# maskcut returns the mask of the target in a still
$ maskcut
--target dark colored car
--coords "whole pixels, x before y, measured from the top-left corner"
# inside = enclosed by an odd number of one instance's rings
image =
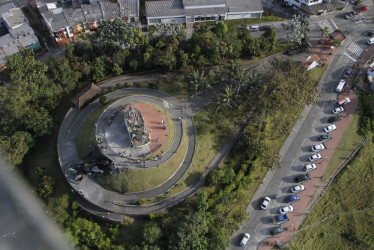
[[[272,229],[271,228],[271,233],[272,235],[276,235],[280,233],[284,232],[284,229],[280,226]]]
[[[328,121],[330,123],[335,123],[343,119],[339,116],[333,116],[329,118]]]
[[[325,141],[333,139],[332,138],[330,134],[328,132],[327,134],[321,135],[319,138],[320,141]]]
[[[353,11],[350,11],[352,12],[347,12],[349,13],[345,14],[345,18],[348,19],[354,17],[355,15]]]
[[[309,174],[307,173],[305,174],[303,174],[296,177],[295,180],[296,182],[300,183],[311,180],[311,178]]]
[[[353,70],[352,68],[347,68],[344,73],[344,78],[347,79],[350,77]]]
[[[264,26],[260,26],[259,30],[260,28],[260,31],[263,31],[271,29],[271,26],[269,25],[262,25]]]
[[[298,194],[293,194],[295,195],[291,195],[285,198],[285,200],[288,204],[289,203],[295,202],[300,200],[300,196],[299,198]]]
[[[366,35],[372,37],[374,34],[374,29],[371,30],[365,33]]]

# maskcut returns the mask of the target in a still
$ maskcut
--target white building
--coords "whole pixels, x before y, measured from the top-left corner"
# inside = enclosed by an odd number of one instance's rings
[[[322,0],[285,0],[283,1],[289,4],[289,5],[296,6],[300,8],[301,5],[304,4],[308,6],[317,5],[315,4],[320,4],[324,1]],[[327,2],[326,0],[325,2]]]
[[[148,25],[153,25],[159,23],[192,23],[202,21],[213,21],[234,19],[253,18],[261,18],[263,11],[261,0],[169,0],[165,1],[146,1],[146,16]]]

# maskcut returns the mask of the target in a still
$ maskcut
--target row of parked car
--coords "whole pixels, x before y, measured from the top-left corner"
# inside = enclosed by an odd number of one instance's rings
[[[334,123],[342,119],[338,116],[333,116],[328,119],[328,122],[333,124],[324,127],[323,129],[325,133],[318,138],[322,143],[312,146],[311,147],[311,151],[317,153],[308,157],[308,159],[311,163],[303,166],[304,174],[299,175],[295,177],[295,182],[300,184],[299,185],[293,186],[290,190],[293,194],[286,197],[284,202],[291,203],[301,200],[298,194],[306,189],[303,183],[312,179],[308,172],[318,169],[317,168],[314,162],[322,159],[320,152],[327,149],[327,148],[324,142],[332,139],[330,132],[338,129]],[[283,232],[284,230],[280,224],[289,221],[287,214],[294,211],[294,207],[290,204],[284,207],[280,207],[278,211],[280,215],[273,217],[271,221],[274,224],[278,224],[278,226],[270,230],[272,236]],[[266,210],[271,202],[272,199],[267,195],[263,200],[260,206],[261,209]],[[344,106],[339,106],[332,110],[333,114],[337,115],[345,111]],[[241,246],[245,246],[250,237],[249,233],[245,233],[240,243]],[[338,100],[337,104],[340,105],[346,104],[350,102],[350,98],[342,98]]]

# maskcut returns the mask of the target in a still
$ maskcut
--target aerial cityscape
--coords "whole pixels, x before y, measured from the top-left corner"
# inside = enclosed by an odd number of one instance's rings
[[[0,194],[2,202],[0,249],[300,249],[374,249],[374,34],[374,3],[368,0],[124,0],[0,0]]]

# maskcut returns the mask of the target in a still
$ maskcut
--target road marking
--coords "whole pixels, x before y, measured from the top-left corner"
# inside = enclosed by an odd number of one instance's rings
[[[353,53],[358,56],[360,56],[364,49],[362,48],[357,44],[353,42],[352,41],[350,45],[349,45],[347,49]]]
[[[295,158],[294,158],[291,164],[291,166],[294,164]]]
[[[306,138],[304,138],[302,145],[303,146],[306,140]]]
[[[255,233],[260,223],[258,223],[254,231]]]
[[[338,28],[336,24],[332,18],[331,20],[332,24],[334,25],[336,30],[338,29]]]
[[[316,121],[315,119],[312,125],[312,127],[313,127]]]
[[[327,102],[324,102],[322,108],[323,109],[326,103]]]
[[[343,53],[349,58],[355,62],[357,62],[357,60],[353,58],[345,52]]]
[[[283,180],[282,180],[279,186],[279,187],[283,184]]]

